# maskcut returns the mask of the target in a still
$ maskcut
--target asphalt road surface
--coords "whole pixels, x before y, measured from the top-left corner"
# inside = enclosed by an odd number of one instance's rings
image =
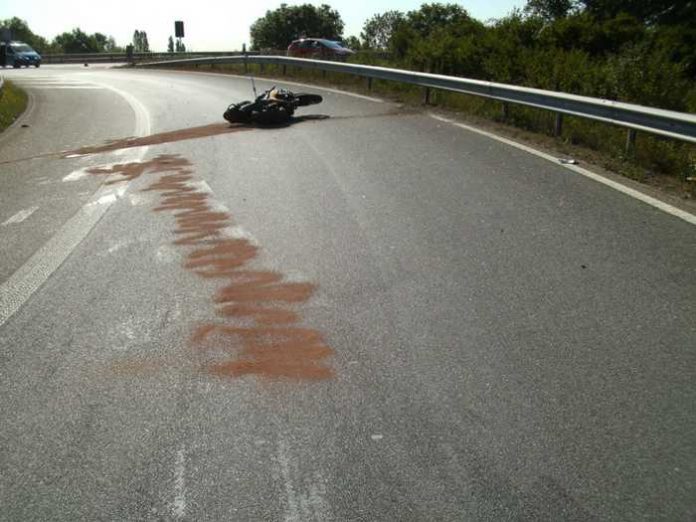
[[[696,226],[537,156],[389,102],[287,85],[324,94],[324,104],[299,110],[305,117],[283,128],[230,128],[220,117],[227,104],[251,97],[249,80],[222,75],[66,66],[4,72],[30,92],[32,101],[23,120],[0,137],[0,520],[429,520],[694,520],[696,516]]]

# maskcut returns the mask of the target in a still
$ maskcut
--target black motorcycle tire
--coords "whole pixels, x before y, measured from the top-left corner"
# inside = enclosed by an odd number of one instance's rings
[[[299,106],[305,106],[317,104],[321,103],[323,100],[322,96],[316,94],[300,93],[295,95],[297,101]]]
[[[246,101],[241,103],[232,105],[227,109],[223,115],[224,119],[231,123],[250,123],[250,112],[242,109],[252,102]]]

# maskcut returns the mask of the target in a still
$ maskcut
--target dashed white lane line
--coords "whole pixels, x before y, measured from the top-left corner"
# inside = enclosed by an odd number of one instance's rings
[[[90,202],[82,207],[77,213],[64,224],[58,232],[6,281],[0,287],[0,325],[4,324],[65,260],[87,235],[118,197],[118,192],[111,187],[102,186],[96,193]]]
[[[20,223],[25,220],[33,214],[40,207],[36,206],[31,207],[26,209],[24,209],[18,212],[3,222],[1,226],[7,226],[7,225]]]
[[[184,517],[186,510],[185,468],[185,448],[183,447],[177,451],[174,473],[175,477],[174,484],[174,499],[172,505],[172,510],[175,517],[180,518]]]
[[[87,203],[60,228],[57,233],[6,281],[0,285],[0,327],[6,322],[62,264],[72,252],[79,245],[108,210],[113,203],[125,193],[127,186],[122,186],[116,189],[110,186],[102,185]],[[151,133],[151,127],[149,113],[139,100],[126,92],[105,84],[104,87],[118,94],[127,101],[135,113],[135,136],[145,136]],[[133,153],[139,157],[135,161],[142,160],[149,147],[142,147]]]
[[[577,173],[645,203],[667,213],[683,220],[693,225],[696,225],[696,215],[687,212],[646,194],[583,168],[576,165],[561,163],[558,158],[549,154],[545,153],[523,144],[465,124],[431,113],[430,116],[435,120],[450,124],[506,144],[542,158],[547,160],[559,166]]]

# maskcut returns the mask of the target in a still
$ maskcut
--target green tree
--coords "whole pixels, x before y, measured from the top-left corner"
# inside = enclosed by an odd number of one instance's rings
[[[61,49],[65,53],[93,53],[104,52],[103,44],[93,35],[89,35],[79,28],[75,28],[70,32],[65,32],[55,37],[53,43],[56,47]]]
[[[404,13],[395,10],[391,10],[381,14],[377,14],[365,22],[361,35],[363,47],[370,49],[381,50],[385,50],[389,48],[392,36],[400,23],[404,21]]]
[[[147,37],[147,33],[145,31],[135,30],[133,37],[133,44],[134,52],[143,53],[150,52],[149,45]]]
[[[614,18],[622,12],[633,16],[642,22],[652,24],[687,24],[696,25],[696,3],[692,0],[578,0],[589,14],[601,19]]]
[[[350,35],[352,36],[343,39],[343,45],[348,48],[352,50],[357,50],[355,51],[362,49],[362,45],[360,39],[355,36]]]
[[[285,49],[294,40],[301,37],[313,37],[340,40],[343,34],[344,24],[339,13],[328,5],[323,4],[318,7],[308,4],[292,6],[281,4],[279,8],[273,11],[269,10],[263,17],[256,20],[249,29],[252,42],[251,49]]]
[[[178,38],[176,41],[176,52],[186,52],[186,47],[181,38]]]
[[[167,50],[167,51],[171,53],[174,52],[174,41],[172,36],[170,35],[168,39]]]
[[[17,17],[4,20],[0,20],[0,27],[5,27],[11,30],[13,40],[14,39],[26,43],[40,53],[44,53],[50,50],[50,45],[46,39],[32,32],[28,26],[27,22]]]
[[[577,5],[577,0],[528,0],[526,5],[524,8],[525,13],[534,16],[538,16],[546,20],[551,21],[566,17]]]

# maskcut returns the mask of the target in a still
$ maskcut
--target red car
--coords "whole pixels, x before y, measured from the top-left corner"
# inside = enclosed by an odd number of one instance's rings
[[[344,60],[350,55],[355,52],[343,46],[339,43],[331,40],[314,38],[303,38],[292,42],[287,49],[287,56],[303,58],[324,59],[337,59]]]

